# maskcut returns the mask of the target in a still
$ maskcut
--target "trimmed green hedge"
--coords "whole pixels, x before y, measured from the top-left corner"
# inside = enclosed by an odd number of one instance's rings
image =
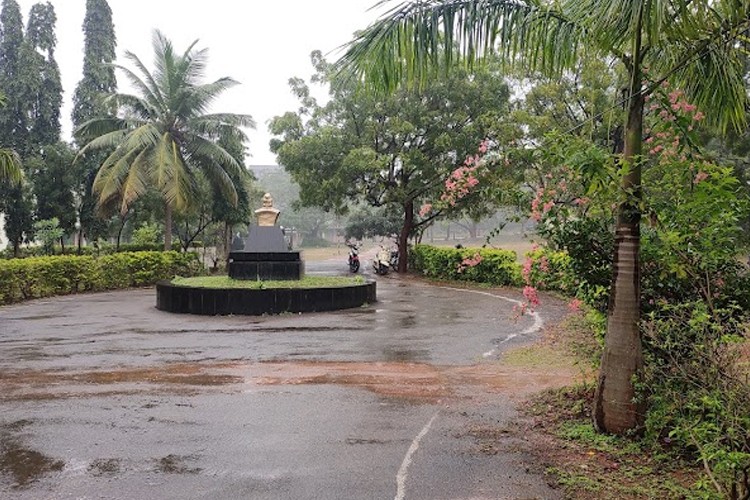
[[[7,304],[20,301],[56,295],[150,285],[161,279],[168,279],[178,275],[196,275],[201,268],[196,254],[172,252],[131,252],[108,255],[97,258],[90,256],[62,256],[34,257],[23,259],[0,260],[0,304]]]
[[[147,243],[139,244],[131,243],[121,244],[118,250],[114,245],[106,243],[97,248],[92,245],[82,246],[80,250],[82,255],[104,255],[128,252],[159,251],[163,251],[164,243]],[[46,256],[43,247],[39,246],[27,247],[25,246],[20,248],[18,258],[25,258]],[[0,251],[0,258],[5,259],[10,259],[15,258],[13,254],[13,249],[9,247],[4,250]],[[67,245],[65,249],[64,255],[78,255],[79,250],[77,246],[73,245]],[[58,244],[54,250],[54,255],[59,255],[63,252]]]
[[[411,269],[433,279],[468,281],[485,283],[502,286],[519,286],[523,284],[521,272],[521,267],[518,263],[516,253],[509,250],[475,249],[467,248],[458,249],[445,247],[436,247],[425,245],[416,245],[411,252]],[[482,257],[481,261],[474,267],[461,266],[464,259],[472,259],[477,253]]]
[[[530,283],[539,290],[556,290],[570,295],[574,295],[576,291],[577,281],[572,269],[571,262],[571,258],[566,252],[558,251],[554,251],[544,247],[539,247],[526,253],[525,255],[527,259],[531,259],[531,266],[529,269],[529,275]]]

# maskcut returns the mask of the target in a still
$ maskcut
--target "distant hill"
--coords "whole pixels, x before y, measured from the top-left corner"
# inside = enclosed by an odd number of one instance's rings
[[[248,165],[248,169],[251,170],[255,174],[256,178],[260,178],[264,176],[264,174],[270,173],[272,172],[283,171],[282,167],[278,165]]]

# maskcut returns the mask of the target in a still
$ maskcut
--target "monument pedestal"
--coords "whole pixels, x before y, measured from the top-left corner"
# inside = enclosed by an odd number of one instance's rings
[[[228,259],[228,273],[230,278],[245,280],[300,280],[304,275],[304,264],[299,251],[288,251],[282,229],[276,226],[251,226],[247,240],[243,249],[230,252]]]

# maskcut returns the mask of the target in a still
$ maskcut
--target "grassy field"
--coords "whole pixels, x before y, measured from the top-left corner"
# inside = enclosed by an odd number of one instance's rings
[[[232,279],[227,276],[198,276],[200,277],[180,278],[176,278],[172,280],[173,284],[181,286],[188,286],[198,288],[235,289],[260,289],[283,288],[315,288],[338,287],[353,286],[361,284],[365,281],[360,276],[348,277],[306,276],[299,280],[258,281],[252,280],[238,280]]]

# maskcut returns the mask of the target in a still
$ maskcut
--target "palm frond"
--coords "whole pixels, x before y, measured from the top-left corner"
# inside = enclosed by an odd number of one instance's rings
[[[142,62],[134,53],[127,51],[125,55],[136,67],[141,73],[146,82],[135,72],[124,66],[114,65],[125,74],[127,78],[135,88],[141,92],[145,98],[153,107],[163,109],[165,106],[164,97],[161,93],[158,85],[146,66]]]
[[[7,181],[12,184],[19,184],[23,178],[23,172],[21,167],[22,163],[20,157],[14,150],[5,148],[0,148],[0,183]]]
[[[123,154],[122,150],[117,150],[107,157],[97,173],[92,188],[94,193],[98,195],[98,205],[102,206],[110,204],[115,200],[120,200],[125,198],[123,187],[129,174],[130,166],[133,159],[137,156],[137,152],[133,151]],[[124,202],[120,205],[126,208],[128,204]],[[131,185],[135,183],[131,179]]]
[[[470,68],[498,51],[511,59],[521,53],[534,69],[553,74],[560,72],[575,62],[583,28],[544,4],[517,0],[456,0],[447,2],[428,0],[403,3],[393,9],[358,35],[335,66],[340,76],[363,82],[371,88],[390,90],[405,82],[420,84],[436,74],[439,69],[446,70],[459,61]]]
[[[153,174],[157,187],[161,192],[167,203],[179,210],[183,210],[190,205],[195,187],[194,178],[182,154],[178,145],[169,134],[165,133],[161,137],[154,150],[154,155],[152,160]]]
[[[228,198],[231,204],[236,205],[238,197],[235,185],[229,173],[231,171],[238,178],[246,177],[247,173],[228,152],[216,144],[210,141],[195,137],[191,142],[190,156],[191,162],[201,166],[201,170],[209,181],[220,190],[221,193]]]
[[[90,141],[81,148],[74,158],[74,162],[77,161],[90,151],[94,150],[109,149],[119,146],[128,133],[128,129],[120,129],[107,132],[103,130],[101,135]]]
[[[223,92],[239,84],[238,82],[228,77],[224,77],[214,82],[207,84],[195,86],[191,89],[189,96],[185,101],[184,106],[185,113],[189,112],[193,116],[197,116],[202,115],[219,96]]]
[[[88,120],[80,125],[73,131],[73,135],[77,137],[93,137],[117,130],[121,130],[129,128],[130,124],[127,120],[116,117],[109,116],[105,117],[99,117]]]

